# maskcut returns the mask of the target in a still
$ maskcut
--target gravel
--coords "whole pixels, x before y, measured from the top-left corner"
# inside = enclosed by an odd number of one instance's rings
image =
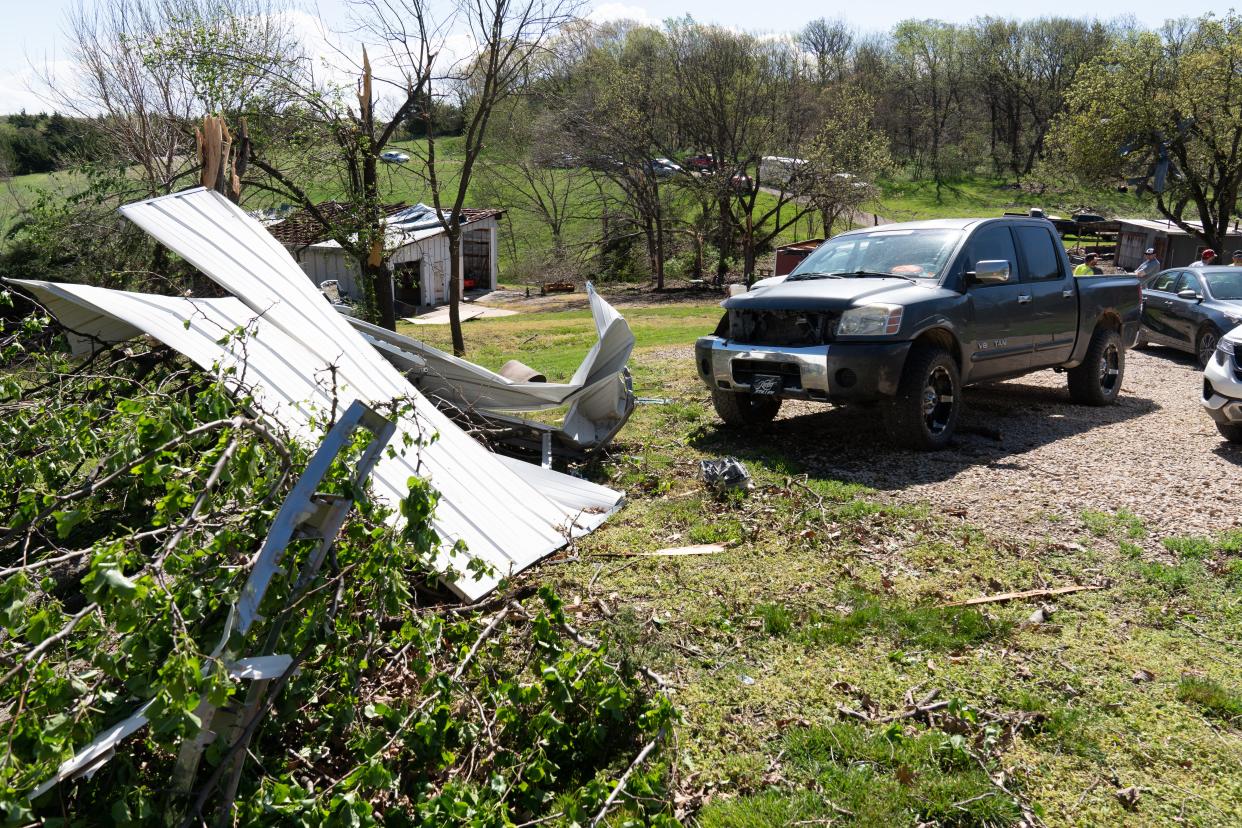
[[[1201,375],[1191,358],[1166,349],[1128,352],[1122,395],[1115,406],[1095,408],[1071,404],[1063,375],[1048,370],[1007,382],[969,388],[955,443],[942,452],[920,453],[893,448],[887,443],[875,408],[840,408],[786,400],[776,427],[779,432],[795,434],[807,448],[799,454],[816,474],[871,486],[898,502],[925,502],[975,524],[1019,538],[1075,540],[1086,534],[1080,515],[1085,509],[1108,512],[1126,509],[1141,517],[1150,531],[1141,544],[1155,551],[1165,536],[1213,533],[1242,525],[1234,488],[1242,475],[1242,446],[1225,443],[1200,405]]]

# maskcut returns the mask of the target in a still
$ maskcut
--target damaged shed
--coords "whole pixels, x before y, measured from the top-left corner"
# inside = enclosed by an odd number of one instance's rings
[[[434,209],[425,205],[383,205],[386,226],[385,241],[395,300],[412,308],[431,307],[447,303],[451,273],[451,260],[449,239]],[[267,226],[268,232],[286,248],[317,288],[326,281],[336,281],[342,297],[360,301],[363,295],[354,261],[315,217],[305,210],[299,210],[286,219]],[[461,256],[462,290],[493,290],[497,283],[497,234],[503,209],[463,209]],[[315,207],[329,221],[345,217],[346,207],[338,202],[323,202]]]

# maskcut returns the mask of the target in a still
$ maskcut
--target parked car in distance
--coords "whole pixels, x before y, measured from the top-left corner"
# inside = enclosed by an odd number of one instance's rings
[[[914,449],[939,449],[949,444],[963,406],[962,386],[1008,379],[1046,368],[1066,371],[1071,399],[1084,405],[1107,405],[1115,402],[1124,381],[1125,354],[1139,330],[1140,284],[1134,276],[1075,277],[1060,239],[1045,219],[1002,218],[998,219],[947,219],[887,225],[845,232],[823,243],[788,276],[760,280],[751,290],[724,300],[725,315],[714,334],[697,339],[695,356],[700,379],[710,388],[715,409],[728,426],[757,427],[773,419],[786,398],[841,404],[878,403],[891,440]]]
[[[1196,268],[1169,268],[1148,279],[1144,285],[1144,298],[1141,328],[1138,345],[1157,344],[1171,347],[1196,355],[1201,368],[1205,366],[1212,357],[1223,334],[1242,324],[1242,268],[1219,266]]]
[[[386,150],[380,154],[380,159],[387,163],[405,163],[409,161],[411,157],[407,154],[396,150]]]
[[[684,167],[692,171],[699,172],[714,172],[720,167],[711,153],[702,153],[684,159],[683,163]]]
[[[667,158],[656,158],[650,160],[648,163],[651,170],[657,177],[670,177],[682,171],[682,167]]]
[[[1230,442],[1242,443],[1242,326],[1222,336],[1205,368],[1203,380],[1202,403],[1206,411],[1214,421],[1221,435]]]
[[[730,185],[733,190],[740,194],[749,194],[753,192],[755,187],[753,179],[749,175],[744,172],[739,172],[730,177]]]

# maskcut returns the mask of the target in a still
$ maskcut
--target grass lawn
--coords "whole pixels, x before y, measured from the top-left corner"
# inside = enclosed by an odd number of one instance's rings
[[[880,195],[868,209],[892,221],[938,218],[999,216],[1006,211],[1025,211],[1031,207],[1042,207],[1051,215],[1067,216],[1083,208],[1110,216],[1139,217],[1155,217],[1154,207],[1149,200],[1140,199],[1131,194],[1105,190],[1079,191],[1050,191],[1040,195],[1012,189],[1011,180],[988,176],[965,176],[946,181],[942,187],[938,199],[935,182],[930,180],[910,180],[903,176],[879,181]]]
[[[586,472],[627,492],[628,505],[557,564],[538,567],[528,578],[556,585],[578,624],[610,642],[613,654],[647,665],[666,678],[683,719],[667,754],[675,792],[701,826],[870,825],[1016,825],[1026,812],[1053,826],[1179,824],[1228,827],[1242,822],[1242,537],[1166,539],[1163,559],[1145,560],[1128,541],[1149,530],[1126,514],[1092,513],[1078,544],[994,537],[933,505],[896,505],[852,482],[810,475],[802,464],[794,422],[750,435],[723,431],[698,381],[686,346],[716,323],[719,310],[706,302],[622,309],[639,339],[632,365],[638,395],[672,398],[671,405],[641,405],[608,453]],[[588,313],[563,311],[470,322],[464,327],[470,357],[492,367],[513,356],[560,379],[568,375],[593,341]],[[943,602],[1080,578],[1108,588],[1060,596],[1050,622],[1029,623],[1037,601],[942,609]],[[757,485],[746,495],[714,496],[698,480],[698,460],[725,455],[742,457]],[[727,543],[723,553],[688,557],[634,557],[662,547]],[[448,329],[419,327],[412,334],[444,346]]]

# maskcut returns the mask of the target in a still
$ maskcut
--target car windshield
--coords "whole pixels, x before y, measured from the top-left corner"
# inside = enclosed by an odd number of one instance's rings
[[[934,229],[877,230],[869,232],[845,234],[826,241],[805,259],[791,274],[790,279],[807,279],[828,276],[841,277],[887,275],[905,278],[933,279],[937,277],[962,237],[962,231],[957,229],[938,228]]]
[[[1212,296],[1219,300],[1242,300],[1242,268],[1237,268],[1235,272],[1221,272],[1205,273],[1204,277],[1208,284]]]

